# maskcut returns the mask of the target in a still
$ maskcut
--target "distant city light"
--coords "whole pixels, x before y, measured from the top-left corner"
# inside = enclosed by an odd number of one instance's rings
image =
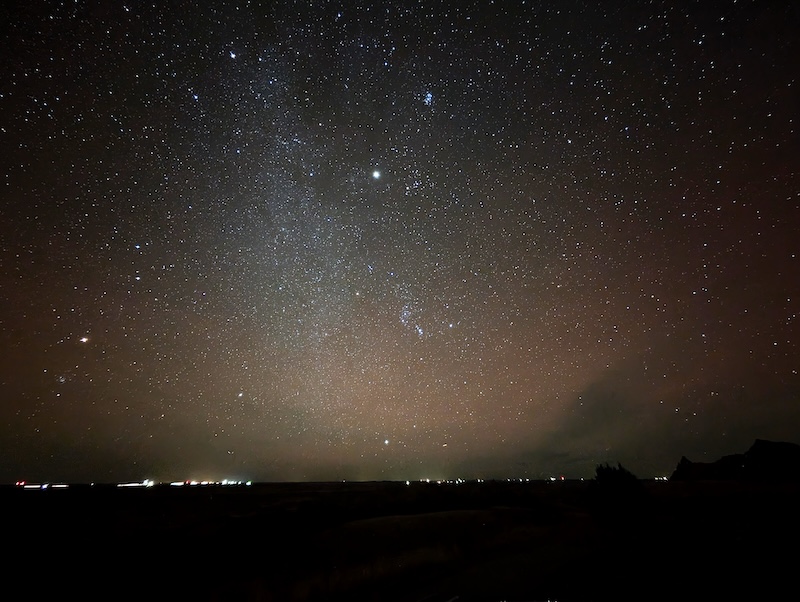
[[[149,488],[155,486],[155,481],[148,479],[146,479],[140,482],[134,482],[118,483],[117,486],[119,488],[133,488],[142,487]]]
[[[221,486],[229,487],[230,486],[248,486],[252,485],[252,481],[245,481],[228,479],[224,479],[221,481],[204,480],[200,481],[195,480],[177,481],[170,482],[169,485],[173,487],[181,487],[185,486],[194,487]]]

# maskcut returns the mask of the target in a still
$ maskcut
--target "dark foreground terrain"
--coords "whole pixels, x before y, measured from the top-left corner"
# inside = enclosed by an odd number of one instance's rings
[[[323,600],[334,599],[404,601],[487,600],[739,600],[795,597],[795,576],[800,558],[800,486],[794,484],[699,482],[644,482],[634,490],[604,490],[588,482],[494,482],[453,484],[349,483],[268,484],[245,487],[156,487],[135,490],[101,486],[39,491],[8,487],[0,490],[6,560],[3,565],[5,592],[34,599],[50,599],[69,593],[84,599],[278,600]]]

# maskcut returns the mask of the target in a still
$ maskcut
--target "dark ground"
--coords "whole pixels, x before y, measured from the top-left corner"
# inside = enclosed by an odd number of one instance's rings
[[[487,600],[727,600],[795,598],[794,580],[800,558],[800,486],[789,484],[644,482],[636,491],[603,490],[589,482],[523,483],[489,482],[460,484],[346,483],[266,484],[247,487],[157,487],[134,490],[100,486],[41,491],[0,488],[6,553],[4,589],[34,599],[48,599],[65,591],[84,599],[277,600],[297,601],[334,599],[404,601]]]

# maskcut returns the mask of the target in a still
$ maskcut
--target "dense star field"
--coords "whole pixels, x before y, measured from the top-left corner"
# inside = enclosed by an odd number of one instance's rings
[[[591,476],[597,462],[620,461],[640,476],[668,474],[683,454],[697,461],[747,449],[755,437],[800,440],[800,189],[798,8],[791,3],[752,1],[678,3],[536,2],[269,2],[70,2],[6,3],[0,9],[3,54],[0,81],[0,480],[94,481],[233,477],[266,480]]]

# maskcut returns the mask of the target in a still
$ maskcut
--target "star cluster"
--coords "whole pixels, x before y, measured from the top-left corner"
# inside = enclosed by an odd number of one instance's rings
[[[797,11],[787,4],[731,1],[677,6],[660,2],[631,6],[576,2],[226,2],[218,6],[111,2],[69,2],[4,8],[4,77],[0,79],[0,228],[0,340],[5,351],[0,376],[0,476],[5,479],[98,480],[133,478],[371,479],[591,475],[597,462],[621,460],[642,476],[668,473],[682,454],[700,459],[746,448],[754,437],[799,439],[800,176]]]

